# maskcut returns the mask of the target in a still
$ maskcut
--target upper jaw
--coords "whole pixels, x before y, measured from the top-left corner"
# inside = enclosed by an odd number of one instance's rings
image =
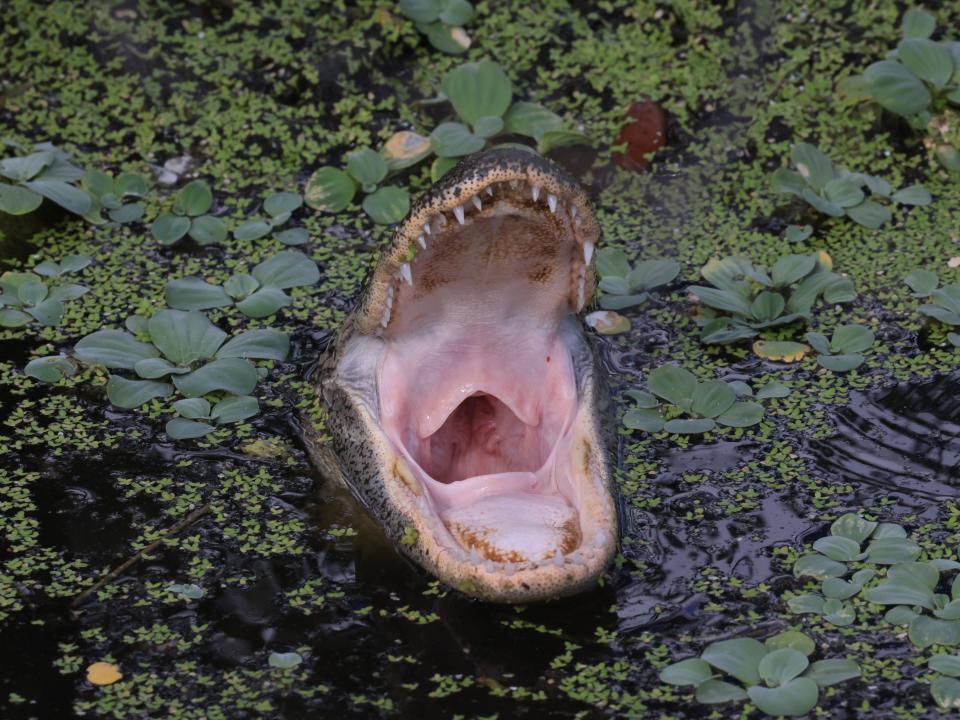
[[[510,201],[515,209],[542,214],[544,220],[562,226],[579,249],[580,264],[570,284],[570,309],[579,313],[595,290],[595,264],[594,249],[600,233],[586,194],[561,168],[535,154],[520,150],[495,150],[466,158],[417,201],[406,219],[399,227],[391,243],[381,254],[356,317],[357,329],[365,334],[380,334],[395,319],[394,306],[400,286],[413,284],[411,261],[421,251],[437,241],[444,229],[461,226],[490,211],[490,206]]]

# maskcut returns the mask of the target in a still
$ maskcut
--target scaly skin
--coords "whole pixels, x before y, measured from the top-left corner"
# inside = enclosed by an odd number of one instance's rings
[[[442,580],[468,594],[495,602],[524,602],[576,593],[593,585],[616,551],[619,533],[608,444],[610,404],[605,382],[598,375],[594,351],[585,335],[579,313],[594,290],[594,246],[600,233],[585,193],[560,168],[532,153],[519,150],[495,150],[465,159],[416,202],[390,244],[383,251],[359,303],[318,365],[317,388],[326,410],[331,446],[308,442],[316,463],[343,478],[350,490],[402,552]],[[424,489],[380,428],[378,391],[366,379],[376,374],[376,363],[391,316],[389,308],[403,274],[403,264],[412,261],[425,225],[442,213],[449,217],[457,206],[463,206],[493,182],[535,185],[555,205],[558,198],[577,211],[568,215],[544,210],[542,220],[580,245],[590,243],[589,262],[574,266],[571,276],[570,306],[577,311],[562,322],[570,343],[578,397],[571,456],[585,482],[583,507],[579,508],[581,529],[591,527],[591,539],[581,538],[582,548],[561,559],[507,565],[466,561],[452,554],[437,537],[436,516],[424,511]]]

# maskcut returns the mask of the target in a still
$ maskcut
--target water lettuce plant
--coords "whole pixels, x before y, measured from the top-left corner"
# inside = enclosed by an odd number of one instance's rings
[[[95,169],[88,169],[81,180],[84,188],[91,197],[93,205],[85,217],[96,224],[106,222],[101,215],[105,210],[110,222],[121,224],[140,220],[144,214],[144,207],[137,200],[144,197],[149,190],[149,185],[144,177],[136,173],[123,173],[115,178],[103,171]],[[132,202],[124,201],[133,198]]]
[[[71,155],[49,143],[37,143],[34,147],[35,152],[21,156],[0,159],[0,176],[9,182],[0,182],[0,212],[16,215],[27,214],[37,209],[45,197],[75,215],[86,216],[90,211],[93,204],[92,196],[74,184],[83,177],[84,171],[70,162]]]
[[[6,272],[0,275],[0,327],[13,328],[25,326],[34,322],[47,326],[58,325],[65,311],[64,303],[79,298],[90,290],[83,285],[59,282],[64,275],[78,271],[89,265],[92,259],[85,255],[70,255],[59,261],[43,261],[28,272]],[[45,276],[50,282],[43,281]]]
[[[931,683],[931,694],[940,710],[945,712],[954,709],[960,709],[960,668],[960,655],[953,655],[942,653],[929,657],[928,664],[930,669],[939,673]]]
[[[887,53],[886,58],[867,67],[863,74],[845,78],[839,85],[840,90],[853,98],[871,100],[890,112],[906,119],[911,126],[927,134],[926,144],[946,169],[960,174],[960,129],[957,124],[960,114],[960,41],[947,39],[936,41],[930,39],[936,29],[935,18],[922,9],[910,8],[903,14],[902,37],[896,48]]]
[[[251,360],[284,360],[289,350],[289,338],[285,333],[270,329],[249,330],[231,338],[198,311],[161,310],[149,319],[132,315],[126,322],[127,330],[99,330],[81,339],[74,348],[73,355],[78,361],[130,373],[133,377],[111,373],[106,388],[109,401],[120,408],[133,409],[153,399],[169,397],[177,392],[194,402],[173,405],[181,416],[167,424],[167,433],[174,439],[197,437],[211,431],[214,427],[207,420],[219,423],[236,422],[256,414],[260,408],[255,398],[250,395],[260,379],[260,373]]]
[[[241,224],[234,229],[234,237],[239,240],[246,241],[256,240],[266,236],[290,220],[292,213],[302,206],[303,198],[299,193],[283,192],[277,192],[266,197],[263,203],[263,209],[268,217],[251,219]],[[308,241],[309,235],[305,228],[291,228],[277,233],[274,237],[284,245],[299,245]]]
[[[197,276],[190,276],[168,282],[165,288],[166,302],[170,307],[181,310],[199,310],[236,305],[239,310],[249,317],[256,318],[266,317],[289,305],[293,300],[283,291],[293,287],[315,284],[320,277],[319,270],[315,262],[300,251],[281,251],[257,265],[248,273],[233,274],[222,286],[209,283]]]
[[[808,320],[815,302],[821,297],[830,304],[852,301],[856,296],[852,280],[833,272],[830,256],[820,252],[807,255],[792,254],[780,258],[768,273],[765,267],[755,265],[744,256],[729,256],[721,259],[713,258],[701,269],[701,275],[711,286],[691,286],[687,289],[708,308],[695,318],[701,329],[700,341],[709,344],[727,344],[757,337],[762,331]]]
[[[337,213],[347,208],[361,188],[366,195],[362,207],[375,223],[388,224],[400,221],[409,209],[409,193],[398,185],[382,185],[391,174],[435,156],[430,172],[434,181],[454,166],[461,157],[480,151],[496,140],[505,140],[516,134],[536,140],[538,152],[544,153],[553,147],[588,142],[583,134],[563,127],[562,118],[541,105],[526,101],[514,101],[512,84],[501,66],[488,59],[477,62],[465,63],[449,71],[441,81],[441,92],[433,102],[450,102],[458,119],[442,122],[427,136],[411,131],[402,131],[393,135],[379,151],[369,147],[355,150],[346,156],[346,170],[330,166],[319,168],[308,180],[304,190],[304,198],[307,205],[322,212]]]
[[[906,284],[913,290],[913,297],[929,298],[931,303],[922,304],[918,308],[920,312],[945,324],[960,329],[960,282],[940,287],[938,275],[931,271],[917,270],[910,273],[905,279]],[[947,332],[947,340],[956,347],[960,347],[960,332]]]
[[[203,180],[197,179],[184,186],[176,195],[172,212],[162,214],[153,221],[151,228],[153,237],[165,245],[172,245],[188,235],[200,245],[205,245],[222,242],[227,236],[226,227],[219,218],[209,214],[213,204],[213,196],[209,184]]]
[[[360,148],[349,153],[346,158],[346,171],[327,166],[316,171],[307,182],[304,193],[307,204],[321,211],[335,213],[347,208],[360,188],[366,195],[362,203],[364,211],[377,224],[392,224],[400,221],[409,210],[410,198],[407,190],[397,185],[381,185],[391,170],[383,154],[370,148]]]
[[[635,407],[626,413],[623,420],[625,427],[652,432],[665,431],[678,434],[699,434],[715,429],[718,424],[731,427],[748,427],[759,423],[764,414],[763,405],[752,400],[740,400],[741,396],[758,400],[786,396],[790,391],[780,383],[769,383],[754,394],[749,385],[740,381],[726,382],[716,379],[700,381],[689,370],[668,364],[657,368],[648,375],[647,386],[649,392],[631,390],[626,393],[635,403]],[[658,397],[671,405],[661,407]]]
[[[622,249],[612,248],[604,248],[598,251],[597,260],[597,270],[601,277],[599,287],[603,292],[598,303],[603,309],[617,310],[642,304],[653,297],[653,290],[674,280],[680,272],[679,263],[671,259],[646,260],[638,263],[634,268],[630,267],[626,254]]]
[[[660,671],[660,680],[668,684],[693,688],[695,700],[704,704],[750,701],[762,712],[771,716],[794,716],[805,715],[815,708],[819,700],[820,689],[859,677],[861,673],[858,663],[846,658],[820,660],[810,663],[809,657],[817,648],[812,639],[799,631],[784,631],[761,642],[754,638],[738,638],[710,643],[698,657],[686,659],[669,665]]]
[[[462,27],[473,19],[475,11],[472,4],[466,0],[399,0],[398,5],[401,13],[415,23],[418,31],[422,33],[436,49],[448,54],[457,55],[466,52],[471,44],[471,39]]]
[[[835,329],[830,339],[818,332],[808,332],[805,336],[806,341],[819,353],[817,360],[818,364],[827,369],[836,372],[848,372],[860,366],[865,360],[863,353],[874,345],[875,338],[874,333],[868,328],[855,324],[845,324]]]
[[[877,200],[882,200],[905,205],[928,205],[932,200],[930,193],[922,185],[914,185],[895,191],[888,181],[876,176],[834,168],[833,162],[816,147],[808,143],[799,143],[792,148],[791,159],[795,169],[780,168],[771,175],[771,187],[776,192],[799,197],[820,213],[833,217],[848,217],[865,228],[878,229],[892,218],[891,209]],[[790,231],[793,239],[805,239],[801,228]]]
[[[791,612],[820,614],[833,625],[844,626],[853,623],[857,615],[852,600],[860,595],[867,605],[892,606],[882,618],[887,624],[907,627],[907,637],[916,647],[925,648],[933,644],[960,645],[960,568],[960,562],[943,558],[918,562],[922,549],[899,524],[873,522],[850,512],[832,523],[830,535],[819,539],[813,545],[815,553],[803,555],[794,562],[793,571],[797,577],[810,577],[821,582],[820,592],[802,594],[787,599]],[[859,568],[847,580],[852,565]]]

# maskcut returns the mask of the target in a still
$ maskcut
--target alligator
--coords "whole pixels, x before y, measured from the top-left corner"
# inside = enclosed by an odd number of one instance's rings
[[[315,385],[326,413],[326,440],[307,443],[317,464],[338,475],[398,549],[443,582],[483,601],[522,603],[573,594],[594,586],[616,552],[620,536],[611,460],[610,398],[596,353],[580,317],[595,289],[595,252],[600,230],[584,190],[557,165],[527,150],[503,147],[464,158],[416,201],[380,257],[358,302],[316,365]]]

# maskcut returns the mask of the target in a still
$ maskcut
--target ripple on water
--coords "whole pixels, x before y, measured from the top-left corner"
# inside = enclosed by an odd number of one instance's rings
[[[960,373],[952,373],[924,383],[903,383],[882,390],[852,393],[848,405],[837,411],[833,418],[837,431],[829,438],[807,441],[806,451],[814,467],[839,481],[852,484],[860,502],[880,493],[900,496],[906,505],[927,509],[931,499],[956,498],[960,489]]]

